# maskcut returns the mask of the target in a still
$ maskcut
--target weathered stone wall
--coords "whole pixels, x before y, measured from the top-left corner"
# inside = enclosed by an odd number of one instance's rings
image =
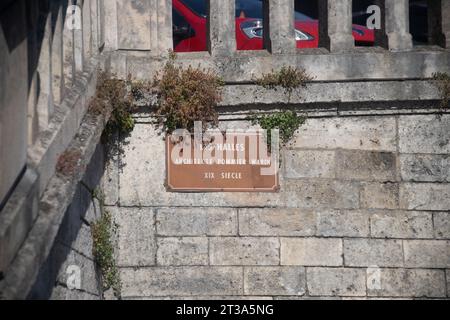
[[[93,197],[93,193],[97,190],[100,184],[104,169],[104,157],[105,153],[103,147],[99,145],[87,169],[83,180],[78,184],[71,204],[65,213],[52,247],[47,259],[41,268],[33,287],[28,295],[28,299],[77,300],[102,300],[102,283],[93,254],[93,241],[91,231],[91,224],[98,220],[102,215],[100,202]],[[78,274],[80,278],[80,286],[76,283]]]
[[[437,1],[430,12],[432,47],[413,48],[408,28],[407,1],[381,0],[384,18],[375,48],[355,48],[351,40],[350,1],[321,0],[321,49],[295,50],[293,33],[292,0],[271,0],[265,7],[266,52],[237,52],[234,36],[234,0],[211,0],[208,22],[208,52],[181,54],[177,61],[182,65],[198,65],[216,70],[227,82],[221,107],[224,119],[237,119],[253,111],[284,109],[287,102],[311,113],[311,118],[284,154],[281,192],[277,194],[174,194],[165,191],[164,144],[149,122],[149,113],[137,114],[138,126],[120,147],[124,150],[104,167],[100,148],[91,161],[107,116],[97,117],[87,114],[89,99],[95,92],[97,67],[114,71],[121,77],[152,78],[166,60],[162,58],[172,46],[171,0],[39,0],[7,0],[0,3],[0,298],[102,298],[93,258],[89,226],[99,213],[87,190],[102,185],[107,203],[120,226],[118,258],[124,284],[124,298],[211,297],[412,297],[443,298],[448,296],[449,269],[449,115],[439,119],[432,115],[439,93],[429,79],[434,72],[450,70],[449,45],[448,1]],[[289,101],[284,93],[261,90],[250,81],[281,66],[302,67],[315,78],[306,91]],[[68,179],[55,174],[58,157],[70,146],[82,153],[77,173]],[[77,290],[68,290],[67,271],[71,264],[81,268],[82,286]],[[369,285],[372,266],[379,267],[380,289]],[[66,10],[77,4],[80,11]],[[104,169],[107,177],[99,182]],[[249,125],[239,120],[235,125]]]
[[[450,143],[450,115],[379,115],[372,116],[310,118],[283,152],[280,192],[275,194],[253,193],[168,193],[165,188],[164,142],[150,122],[142,119],[130,137],[124,138],[122,155],[110,163],[108,171],[107,202],[119,226],[118,262],[121,268],[124,298],[263,298],[448,298],[447,283],[450,276],[450,179],[449,175]],[[223,121],[222,126],[249,127],[245,121]]]
[[[63,262],[62,257],[68,258],[67,263],[73,258],[74,251],[67,256],[69,244],[65,242],[66,247],[52,246],[65,213],[71,202],[77,185],[84,172],[69,181],[62,181],[56,174],[56,164],[61,154],[71,145],[79,149],[84,158],[80,160],[84,164],[89,163],[104,124],[104,119],[86,118],[89,101],[95,91],[98,67],[104,67],[108,57],[100,55],[104,45],[103,0],[42,0],[38,1],[12,0],[2,2],[0,6],[0,217],[0,298],[26,298],[36,280],[39,272],[46,273],[41,267],[47,259],[50,249],[54,247],[50,260],[54,259],[51,272],[58,272],[53,267]],[[75,236],[66,232],[65,228],[75,232],[79,225],[73,215],[85,215],[81,210],[72,209],[68,211],[62,228],[57,243],[64,243],[65,238]],[[49,276],[46,289],[43,285],[35,292],[38,296],[54,286]],[[72,248],[80,252],[82,245],[86,253],[90,251],[88,242],[84,242]],[[80,228],[80,237],[85,237],[86,228]],[[87,268],[85,274],[96,275]],[[90,294],[100,294],[91,289]],[[85,255],[92,260],[92,254]]]
[[[9,6],[9,10],[0,10],[0,25],[5,26],[17,23],[17,28],[9,28],[1,27],[0,32],[0,56],[2,61],[0,71],[0,162],[3,166],[0,170],[0,210],[5,204],[5,198],[25,167],[26,163],[27,137],[27,79],[27,65],[22,62],[27,61],[27,31],[25,1],[7,1]]]

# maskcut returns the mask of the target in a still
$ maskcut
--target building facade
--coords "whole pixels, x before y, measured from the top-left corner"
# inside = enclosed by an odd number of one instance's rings
[[[105,203],[120,225],[117,256],[126,298],[233,297],[356,297],[447,298],[450,275],[450,164],[450,116],[446,113],[436,116],[441,95],[431,78],[435,72],[450,72],[450,0],[428,0],[429,44],[415,47],[409,29],[408,0],[379,0],[381,24],[373,47],[356,47],[352,35],[352,0],[319,0],[319,48],[296,49],[293,0],[264,0],[264,51],[236,51],[235,1],[208,0],[207,51],[178,54],[177,63],[214,69],[226,82],[220,107],[222,123],[242,123],[253,112],[270,112],[290,107],[307,114],[310,120],[286,151],[281,193],[273,196],[258,194],[173,194],[164,190],[164,151],[150,120],[152,108],[136,115],[137,127],[123,145],[124,154],[106,160],[100,138],[106,119],[87,114],[90,99],[95,93],[98,69],[108,70],[121,78],[152,79],[165,63],[168,50],[173,49],[172,0],[6,0],[0,6],[0,297],[5,298],[104,298],[104,293],[92,253],[90,226],[101,214],[99,201],[92,197],[92,191],[100,187],[105,195]],[[289,97],[281,92],[261,90],[252,80],[284,66],[303,67],[314,79],[301,95]],[[77,149],[79,169],[70,180],[57,174],[58,159],[68,149]],[[82,270],[82,286],[71,291],[68,282],[70,265]],[[379,289],[368,287],[369,268],[377,266],[383,283]],[[209,283],[204,286],[192,286],[192,279]],[[189,248],[194,261],[185,256],[184,248]],[[150,147],[157,151],[149,156]]]

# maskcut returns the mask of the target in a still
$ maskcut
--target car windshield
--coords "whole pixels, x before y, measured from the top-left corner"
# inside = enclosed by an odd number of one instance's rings
[[[251,18],[263,19],[263,0],[237,0],[236,3],[236,17],[240,17],[242,13],[244,17]],[[205,17],[207,16],[207,0],[179,0],[183,3],[188,7],[194,12],[199,15]],[[296,10],[295,15],[295,21],[312,21],[313,19],[302,13]]]

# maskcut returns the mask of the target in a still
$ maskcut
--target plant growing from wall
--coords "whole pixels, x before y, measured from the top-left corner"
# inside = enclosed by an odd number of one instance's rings
[[[441,96],[441,100],[440,105],[441,110],[447,109],[449,107],[450,97],[450,77],[448,74],[444,73],[437,73],[433,74],[433,80],[434,80],[439,91]]]
[[[197,68],[190,66],[186,69],[175,65],[176,56],[171,52],[168,61],[161,72],[155,76],[153,84],[157,91],[158,97],[158,105],[155,112],[156,116],[160,119],[158,124],[166,133],[170,133],[177,129],[187,129],[192,131],[195,121],[202,121],[205,130],[208,126],[213,127],[218,124],[218,114],[216,108],[217,104],[221,101],[222,88],[224,84],[220,77],[214,71]]]
[[[97,114],[104,114],[110,112],[111,115],[105,128],[104,134],[104,138],[110,139],[113,133],[118,132],[121,134],[129,134],[134,128],[135,123],[132,114],[135,110],[134,98],[128,87],[129,87],[130,80],[126,81],[119,79],[113,74],[109,74],[105,72],[99,72],[96,94],[91,100],[89,108],[90,112]]]
[[[271,147],[271,130],[278,129],[280,133],[281,145],[283,146],[287,144],[292,138],[297,130],[306,122],[306,117],[300,116],[295,112],[290,110],[285,111],[259,117],[254,117],[251,123],[260,125],[262,129],[266,130],[267,134],[266,140],[268,145],[269,151]]]
[[[266,89],[276,90],[281,87],[288,96],[288,101],[290,102],[292,94],[295,90],[306,86],[307,82],[313,79],[304,69],[295,67],[297,68],[283,66],[279,71],[265,74],[260,78],[255,81],[257,85],[261,86]]]
[[[56,170],[57,174],[68,177],[72,176],[75,172],[76,171],[80,161],[82,157],[82,154],[80,150],[76,149],[68,149],[62,153],[59,157],[56,166]]]
[[[102,213],[102,217],[96,222],[91,225],[91,229],[93,240],[93,254],[96,262],[101,272],[103,283],[103,289],[106,290],[112,289],[116,297],[120,299],[121,293],[121,282],[118,268],[115,261],[114,254],[114,238],[118,228],[118,225],[114,223],[111,214],[106,210],[104,210],[103,199],[94,192],[92,197],[99,200]]]

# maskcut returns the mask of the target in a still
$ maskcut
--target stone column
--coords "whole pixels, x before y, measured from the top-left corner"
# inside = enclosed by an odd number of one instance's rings
[[[132,1],[126,0],[117,0],[118,38],[118,48],[124,50],[157,51],[158,47],[158,31],[157,27],[158,11],[157,0],[150,1],[144,0],[136,0]],[[98,26],[99,35],[98,33],[99,43],[101,42],[101,22]]]
[[[28,104],[27,123],[28,145],[30,146],[34,145],[37,140],[39,133],[39,124],[37,112],[37,104],[38,94],[37,81],[38,83],[37,77],[37,73],[33,73],[29,87],[28,94]],[[1,122],[0,125],[1,127]]]
[[[107,6],[105,6],[105,13],[104,11],[105,16],[104,21],[105,19],[105,25],[108,26],[105,30],[105,47],[109,50],[113,51],[118,49],[118,32],[117,1],[109,1]],[[91,0],[91,2],[96,2],[96,0]],[[97,20],[92,19],[92,23]],[[94,23],[93,26],[94,28]]]
[[[38,1],[32,1],[27,4],[27,20],[27,32],[28,38],[26,43],[28,52],[28,79],[29,83],[28,96],[28,111],[27,115],[28,125],[28,143],[31,147],[36,142],[39,132],[39,124],[37,111],[38,89],[39,85],[38,80],[37,66],[39,57],[38,50],[38,39],[36,30],[38,29],[39,13]]]
[[[151,51],[153,55],[166,55],[169,49],[173,49],[172,20],[172,1],[162,0],[155,0],[150,3],[150,41]]]
[[[429,36],[429,43],[439,45],[445,48],[450,48],[450,1],[446,0],[428,0],[428,14]]]
[[[51,56],[52,34],[51,15],[48,10],[41,15],[45,16],[45,23],[43,27],[44,33],[42,38],[37,70],[38,72],[38,77],[39,89],[38,94],[37,109],[39,128],[39,132],[46,130],[54,109],[53,105],[52,84],[52,71]]]
[[[158,42],[158,48],[160,53],[165,54],[171,49],[173,49],[173,40],[172,17],[172,0],[158,0],[158,33],[159,37]]]
[[[61,103],[64,93],[64,85],[63,62],[63,8],[61,3],[56,3],[52,9],[52,13],[55,17],[54,22],[55,23],[53,29],[54,29],[52,45],[51,53],[52,65],[52,90],[54,102],[57,106]]]
[[[93,50],[97,51],[98,45],[99,40],[98,39],[99,32],[98,27],[98,1],[96,0],[92,0],[90,1],[91,25],[91,30],[92,46]],[[116,7],[117,5],[117,1],[111,1],[111,6],[113,3]],[[117,14],[115,17],[117,24]],[[116,36],[117,38],[117,33]]]
[[[235,0],[209,0],[208,34],[209,36],[208,49],[212,56],[229,56],[234,54],[236,50],[235,9]]]
[[[290,53],[295,52],[296,47],[294,17],[294,0],[271,0],[265,2],[266,9],[264,9],[266,12],[265,17],[268,21],[264,21],[265,29],[267,25],[270,29],[265,31],[266,39],[265,37],[266,48],[271,52],[276,54],[285,53]]]
[[[74,37],[74,55],[75,67],[75,71],[80,72],[84,71],[84,51],[83,28],[83,0],[76,0],[76,5],[81,9],[77,14],[81,20],[79,24],[75,28],[73,31]]]
[[[70,7],[64,7],[65,12],[64,13],[65,18],[63,28],[63,62],[64,84],[66,88],[70,88],[73,84],[75,71],[74,54],[74,32],[73,28],[71,15],[73,14]],[[68,5],[71,5],[70,1]]]
[[[97,4],[98,10],[98,17],[97,21],[98,27],[98,49],[100,50],[104,47],[105,43],[105,5],[105,0],[95,0],[99,3]],[[108,0],[106,3],[108,6],[112,1]]]
[[[332,52],[343,52],[351,50],[354,48],[354,40],[352,32],[352,0],[319,0],[319,46],[327,48]]]
[[[412,41],[412,37],[410,33],[409,26],[409,0],[385,0],[385,6],[384,10],[385,20],[385,30],[387,42],[387,46],[390,50],[395,51],[409,50],[413,47]]]
[[[82,11],[83,23],[83,46],[84,52],[83,50],[85,60],[89,59],[93,54],[92,47],[92,32],[91,28],[92,24],[91,19],[91,1],[93,0],[84,0]]]

